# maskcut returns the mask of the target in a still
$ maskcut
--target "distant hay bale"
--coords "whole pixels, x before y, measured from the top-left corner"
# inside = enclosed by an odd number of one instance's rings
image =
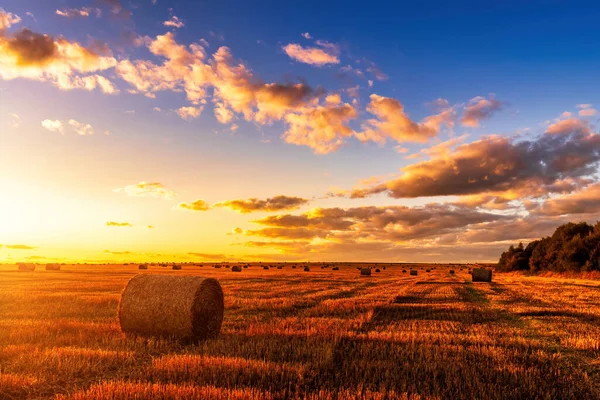
[[[429,273],[432,271],[429,269],[427,269],[426,272]]]
[[[133,277],[128,283],[121,296],[118,313],[121,329],[124,333],[149,337],[160,337],[171,338],[186,341],[195,341],[218,336],[221,327],[224,309],[224,299],[222,290],[218,280],[193,276],[176,276],[141,274]]]
[[[475,282],[491,282],[492,280],[492,270],[483,268],[474,268],[472,271],[472,281]]]
[[[332,270],[337,271],[339,270],[339,267],[335,266],[337,267],[333,267]]]
[[[31,272],[35,270],[36,266],[35,264],[31,263],[19,263],[17,264],[19,272],[20,271],[26,271]]]
[[[278,266],[277,269],[281,269],[284,267],[282,266]]]
[[[48,271],[58,271],[61,269],[61,265],[56,263],[48,263],[50,264],[46,264],[45,269]]]
[[[307,266],[305,267],[304,268],[305,273],[306,272],[310,272],[310,268]]]
[[[449,274],[455,274],[455,271],[453,270],[449,270]]]
[[[376,269],[375,272],[377,273],[381,272],[380,269]]]
[[[182,266],[180,265],[172,265],[172,270],[181,270],[182,268]]]
[[[383,270],[386,270],[386,266],[385,267],[384,265]]]
[[[248,265],[244,265],[243,268],[246,269],[248,268]]]
[[[370,276],[371,274],[371,269],[366,267],[364,269],[363,267],[360,271],[361,276]]]
[[[236,266],[232,266],[231,271],[234,272],[242,272],[242,267],[238,265],[234,265]]]
[[[402,273],[406,273],[407,272],[404,268],[402,271]]]
[[[293,264],[292,269],[296,269],[297,267],[298,266],[294,265]]]
[[[410,273],[411,276],[416,276],[418,275],[418,271],[416,270],[411,270]]]
[[[269,270],[269,267],[268,266],[264,266],[263,269],[265,270]]]
[[[148,269],[148,265],[142,264],[141,263],[138,267],[139,270],[146,270]]]
[[[214,265],[214,268],[218,269],[221,268],[221,265]]]

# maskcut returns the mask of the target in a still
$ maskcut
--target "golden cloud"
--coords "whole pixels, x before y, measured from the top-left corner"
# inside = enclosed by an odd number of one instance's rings
[[[177,196],[177,193],[164,187],[164,185],[159,182],[148,182],[142,181],[136,184],[127,185],[123,188],[119,188],[112,190],[115,192],[121,192],[125,193],[129,196],[146,197],[163,197],[167,199],[171,199]]]
[[[308,204],[309,200],[303,198],[280,195],[272,198],[268,198],[263,200],[255,198],[230,200],[219,202],[214,204],[213,207],[226,207],[241,213],[264,212],[270,212],[286,210],[293,210],[298,208],[301,206]]]
[[[106,226],[113,227],[131,227],[134,225],[132,225],[128,222],[121,222],[107,221],[106,224]]]
[[[502,108],[503,104],[497,100],[491,94],[489,98],[478,96],[470,100],[464,108],[464,114],[460,121],[464,126],[471,127],[478,127],[481,120],[490,118],[494,113]]]
[[[335,45],[325,42],[319,42],[322,48],[312,47],[306,47],[296,44],[288,44],[282,48],[287,55],[291,58],[302,63],[318,66],[320,67],[329,64],[339,64],[339,48]]]
[[[210,205],[205,201],[201,199],[199,199],[191,203],[187,203],[183,202],[178,204],[178,208],[185,209],[193,211],[206,211],[210,209]]]

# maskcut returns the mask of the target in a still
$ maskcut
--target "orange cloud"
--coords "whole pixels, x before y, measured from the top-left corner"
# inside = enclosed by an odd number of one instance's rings
[[[491,95],[489,99],[481,96],[478,96],[470,100],[468,104],[464,108],[464,114],[460,121],[462,125],[469,127],[478,127],[481,120],[490,118],[494,113],[502,108],[503,104],[497,100]]]
[[[600,212],[600,183],[596,183],[580,191],[568,195],[550,199],[544,202],[542,206],[532,212],[536,213],[534,214],[555,216],[560,215],[585,214],[598,213]]]
[[[363,125],[363,132],[357,133],[357,137],[362,141],[374,141],[380,143],[385,143],[388,138],[401,142],[426,142],[429,138],[437,136],[443,124],[449,127],[455,126],[453,121],[455,114],[452,108],[446,109],[436,115],[426,117],[421,123],[416,123],[409,118],[404,111],[403,105],[396,99],[380,96],[373,93],[370,97],[371,100],[366,110],[378,118],[370,119]]]
[[[198,118],[203,110],[203,107],[180,107],[180,108],[176,110],[176,112],[181,118],[185,120],[189,120]]]
[[[230,200],[219,202],[214,204],[213,207],[226,207],[241,213],[264,212],[268,212],[297,209],[301,206],[308,204],[309,200],[298,197],[292,197],[283,195],[279,195],[272,198],[268,198],[263,200],[255,198]]]
[[[65,90],[76,89],[93,90],[97,88],[106,93],[112,94],[119,92],[115,85],[106,78],[95,73],[103,71],[116,66],[116,60],[111,56],[102,56],[76,42],[70,42],[63,38],[55,39],[50,36],[37,33],[25,28],[10,36],[0,29],[0,78],[7,80],[21,78],[52,82],[55,86]],[[6,23],[4,16],[2,24]]]
[[[409,165],[401,169],[401,175],[395,179],[361,188],[357,188],[346,194],[353,198],[359,198],[385,192],[392,198],[408,198],[428,196],[459,195],[470,195],[488,192],[504,192],[517,191],[520,196],[543,196],[563,188],[559,183],[569,178],[573,182],[593,175],[600,161],[600,135],[591,132],[589,124],[567,120],[548,127],[547,132],[535,140],[518,142],[502,136],[492,136],[467,144],[461,145],[452,152],[439,152],[431,160]]]
[[[317,44],[322,48],[312,47],[304,47],[300,45],[291,43],[283,47],[284,52],[291,58],[299,62],[320,67],[330,64],[339,64],[339,47],[333,44],[326,42],[318,41]]]
[[[2,8],[0,8],[0,33],[6,29],[10,28],[13,25],[17,24],[21,22],[21,18],[17,15],[9,12],[7,12]]]
[[[165,188],[162,183],[156,182],[148,182],[142,181],[136,184],[128,185],[122,188],[118,188],[113,190],[115,192],[125,192],[128,196],[149,197],[163,197],[169,199],[176,197],[178,195],[173,191]]]
[[[180,28],[186,25],[178,18],[179,17],[173,15],[170,19],[162,23],[165,26],[176,28]]]
[[[106,224],[106,226],[113,227],[132,227],[132,225],[128,222],[121,222],[107,221]]]
[[[179,208],[194,211],[206,211],[210,209],[210,205],[205,201],[201,199],[199,199],[191,203],[179,203],[178,206]]]

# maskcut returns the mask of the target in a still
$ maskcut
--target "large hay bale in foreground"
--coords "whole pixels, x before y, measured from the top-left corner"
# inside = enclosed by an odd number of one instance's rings
[[[418,274],[418,271],[416,270],[410,270],[410,275],[415,276],[419,275]]]
[[[34,271],[36,267],[36,265],[32,263],[18,263],[18,270],[21,271]]]
[[[483,268],[474,268],[472,271],[472,281],[475,282],[491,282],[492,280],[492,270]]]
[[[232,266],[231,271],[234,272],[242,272],[242,267],[238,265],[234,265],[236,266]]]
[[[370,276],[371,274],[371,269],[369,268],[363,268],[360,270],[360,274],[363,276]]]
[[[61,265],[56,263],[48,263],[50,264],[46,264],[45,269],[48,271],[58,271],[61,269]]]
[[[220,331],[224,309],[224,299],[222,290],[218,280],[193,276],[177,276],[141,274],[133,277],[128,283],[121,296],[118,313],[121,329],[124,333],[149,337],[159,337],[170,338],[186,341],[196,341],[217,336]]]

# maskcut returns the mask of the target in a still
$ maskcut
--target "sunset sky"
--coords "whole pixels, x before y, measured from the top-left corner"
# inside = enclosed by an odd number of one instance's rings
[[[0,262],[35,261],[117,262],[121,261],[326,260],[355,261],[495,261],[510,244],[550,235],[564,221],[600,221],[600,5],[596,2],[531,1],[371,3],[322,1],[288,2],[129,0],[2,0],[0,12]]]

